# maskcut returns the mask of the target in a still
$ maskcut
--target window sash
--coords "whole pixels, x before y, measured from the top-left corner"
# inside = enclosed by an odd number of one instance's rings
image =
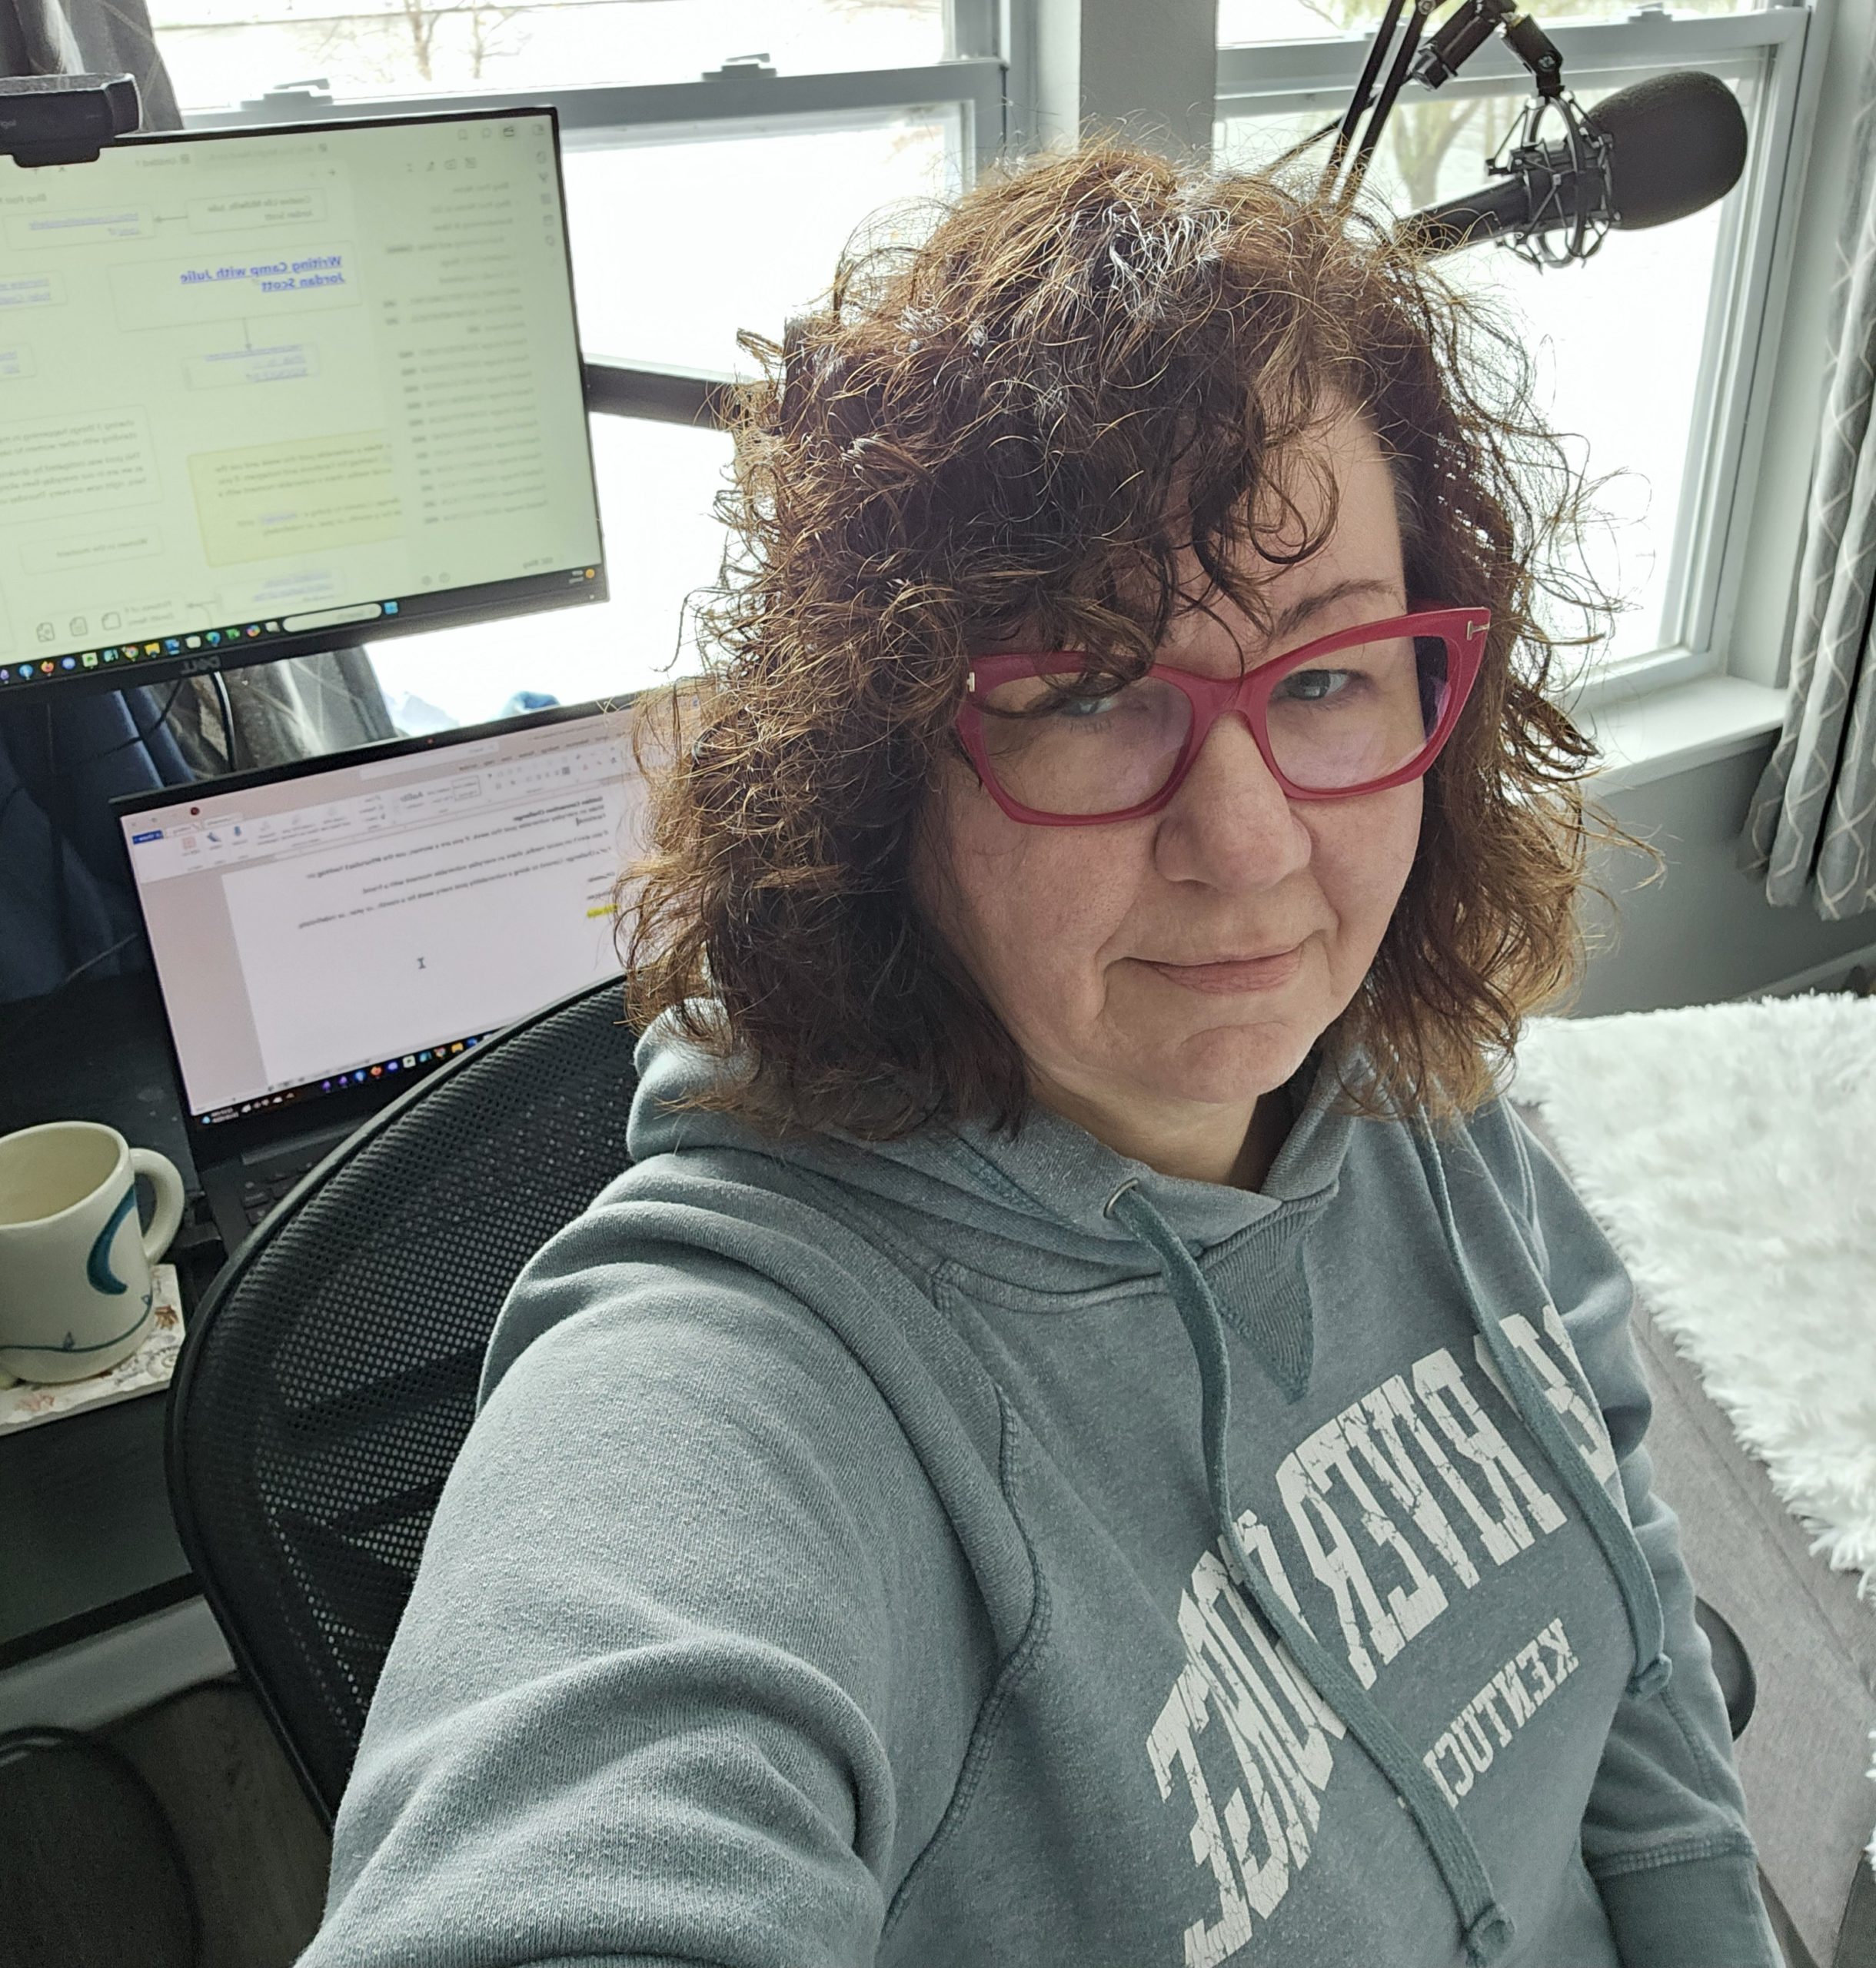
[[[1729,201],[1720,227],[1691,430],[1668,562],[1661,648],[1607,667],[1586,683],[1572,706],[1585,711],[1606,700],[1722,670],[1737,604],[1757,464],[1764,444],[1781,311],[1772,301],[1789,256],[1825,35],[1811,33],[1814,8],[1781,5],[1751,13],[1716,17],[1642,16],[1620,22],[1547,27],[1572,88],[1618,87],[1648,71],[1696,67],[1755,84],[1743,190]],[[1372,35],[1221,48],[1218,70],[1218,118],[1321,110],[1324,121],[1346,107]],[[1495,36],[1439,94],[1456,100],[1528,86],[1527,72]]]
[[[964,114],[966,148],[981,168],[1003,141],[1004,65],[993,56],[971,55],[920,67],[814,75],[717,76],[690,82],[424,93],[411,97],[343,98],[298,88],[274,92],[231,109],[189,113],[186,128],[206,130],[277,122],[303,122],[371,116],[429,115],[500,106],[552,106],[557,111],[564,136],[584,142],[674,140],[688,134],[727,137],[759,134],[782,122],[806,130],[867,111],[960,105]]]

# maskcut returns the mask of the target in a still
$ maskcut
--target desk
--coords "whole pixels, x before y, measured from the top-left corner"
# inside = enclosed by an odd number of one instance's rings
[[[0,1439],[0,1670],[192,1597],[197,1590],[171,1519],[163,1467],[164,1398],[155,1391]],[[98,1119],[175,1161],[191,1192],[196,1186],[152,977],[147,972],[71,986],[57,998],[0,1006],[0,1134],[56,1118]],[[171,1254],[181,1281],[185,1324],[222,1257],[220,1245],[191,1212]]]
[[[0,1523],[5,1526],[6,1564],[0,1576],[0,1670],[189,1597],[197,1589],[172,1524],[163,1476],[164,1399],[155,1392],[33,1428],[0,1443]]]

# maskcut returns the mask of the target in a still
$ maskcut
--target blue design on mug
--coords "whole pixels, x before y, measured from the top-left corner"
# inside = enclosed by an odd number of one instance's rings
[[[129,1288],[111,1272],[109,1263],[111,1246],[121,1225],[136,1206],[135,1188],[133,1182],[93,1243],[86,1262],[87,1278],[95,1290],[107,1295],[121,1295]]]

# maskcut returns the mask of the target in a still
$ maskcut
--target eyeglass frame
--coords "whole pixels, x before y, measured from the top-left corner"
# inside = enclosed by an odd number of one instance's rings
[[[1027,807],[1008,794],[998,780],[983,737],[983,705],[975,693],[1017,676],[1069,673],[1084,667],[1076,652],[1005,652],[973,658],[954,727],[986,791],[1009,817],[1024,824],[1056,826],[1104,824],[1148,816],[1170,803],[1219,720],[1232,713],[1242,716],[1268,770],[1290,800],[1321,800],[1361,796],[1423,776],[1452,735],[1478,677],[1492,619],[1488,610],[1422,603],[1403,614],[1335,631],[1232,678],[1213,678],[1166,663],[1154,663],[1142,676],[1163,676],[1186,696],[1192,710],[1192,729],[1165,786],[1149,800],[1125,809],[1094,814],[1056,814]],[[1447,645],[1447,700],[1422,750],[1390,775],[1353,787],[1316,790],[1296,786],[1281,770],[1272,753],[1266,722],[1268,700],[1276,683],[1314,660],[1360,643],[1400,636],[1441,639]]]

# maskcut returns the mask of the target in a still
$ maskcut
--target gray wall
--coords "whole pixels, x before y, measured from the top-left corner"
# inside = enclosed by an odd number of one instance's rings
[[[1739,872],[1734,861],[1750,797],[1775,740],[1770,733],[1748,751],[1601,797],[1598,806],[1618,825],[1656,846],[1668,863],[1661,879],[1642,889],[1651,864],[1633,851],[1597,849],[1591,873],[1617,902],[1615,916],[1594,896],[1585,897],[1582,918],[1593,937],[1606,943],[1593,959],[1572,1016],[1597,1016],[1731,999],[1792,982],[1824,966],[1829,969],[1803,988],[1837,989],[1854,958],[1876,946],[1876,911],[1834,923],[1821,921],[1808,906],[1775,908],[1765,901],[1763,876]]]

